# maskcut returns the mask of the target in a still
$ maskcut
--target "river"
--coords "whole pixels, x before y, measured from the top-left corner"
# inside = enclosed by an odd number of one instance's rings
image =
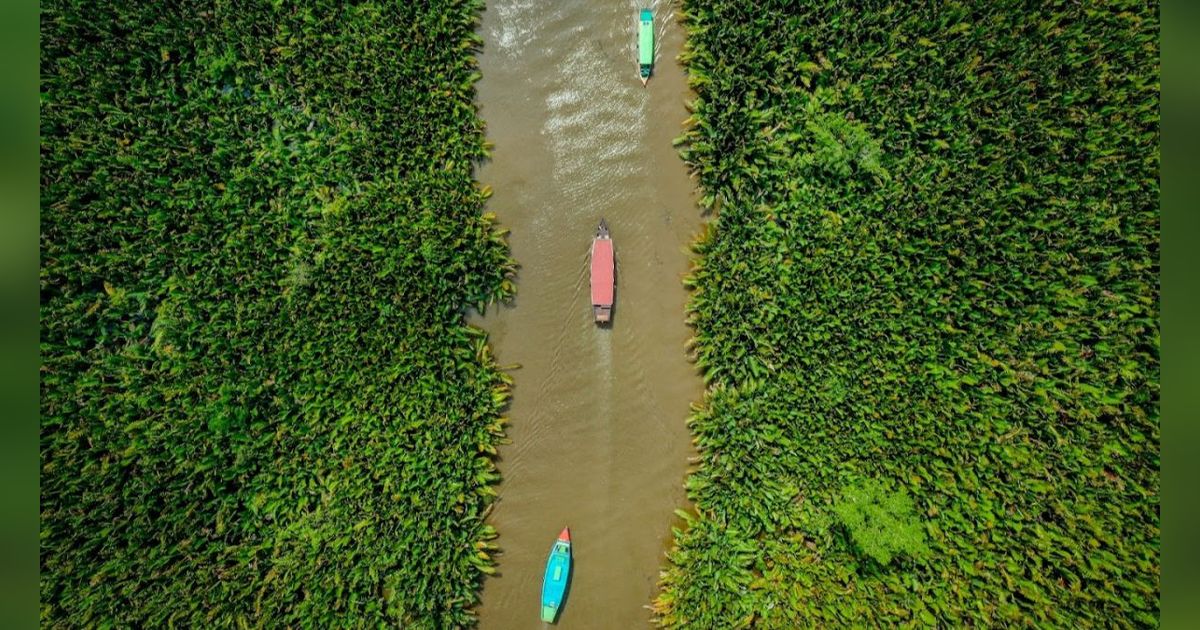
[[[637,79],[636,48],[637,2],[582,0],[493,0],[481,16],[482,51],[478,101],[493,149],[492,159],[480,167],[476,178],[495,189],[488,207],[511,232],[509,242],[520,267],[515,303],[470,319],[488,331],[499,364],[516,364],[508,433],[512,443],[500,448],[500,497],[489,519],[500,533],[497,575],[485,580],[479,612],[481,629],[539,628],[540,587],[547,554],[561,527],[571,527],[574,559],[570,591],[559,618],[559,628],[647,628],[658,575],[677,520],[672,510],[687,505],[683,485],[693,447],[685,422],[691,401],[701,399],[702,380],[686,358],[685,343],[692,331],[683,323],[686,292],[680,282],[688,267],[687,245],[701,228],[693,184],[671,143],[686,117],[686,74],[675,60],[685,36],[669,1],[654,4],[658,48],[654,75],[646,88]],[[609,224],[617,253],[617,287],[611,329],[593,324],[588,285],[588,251],[599,219]]]

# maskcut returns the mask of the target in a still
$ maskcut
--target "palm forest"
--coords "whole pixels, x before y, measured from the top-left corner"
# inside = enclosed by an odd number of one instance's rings
[[[681,0],[670,15],[687,36],[678,59],[690,87],[676,149],[694,179],[704,226],[689,250],[688,307],[678,317],[703,395],[674,420],[689,427],[697,453],[671,530],[647,534],[669,540],[646,620],[664,628],[947,627],[1157,627],[1159,614],[1159,29],[1157,4],[1119,0],[873,2]],[[486,333],[464,319],[517,296],[519,265],[474,169],[492,153],[476,100],[482,0],[172,2],[48,0],[41,5],[40,608],[43,627],[364,627],[457,628],[477,626],[481,591],[505,539],[487,518],[498,496],[512,377],[493,357]]]

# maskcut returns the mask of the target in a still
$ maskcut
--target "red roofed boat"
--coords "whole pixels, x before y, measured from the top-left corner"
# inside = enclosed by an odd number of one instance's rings
[[[610,322],[614,295],[614,279],[615,271],[613,245],[606,222],[602,219],[599,224],[591,249],[591,294],[594,313],[596,323],[601,324]]]

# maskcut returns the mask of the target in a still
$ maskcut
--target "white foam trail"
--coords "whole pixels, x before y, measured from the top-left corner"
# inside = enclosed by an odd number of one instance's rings
[[[581,219],[594,216],[606,201],[604,193],[611,197],[612,190],[621,190],[614,183],[638,171],[638,162],[631,158],[640,145],[639,135],[645,132],[645,98],[639,98],[634,89],[642,89],[627,77],[615,72],[611,60],[606,58],[601,44],[584,33],[570,33],[569,48],[554,79],[555,87],[546,98],[547,115],[541,131],[547,137],[554,159],[553,175],[570,207],[563,210],[579,213]]]
[[[494,7],[498,14],[500,23],[499,29],[494,38],[501,50],[515,56],[527,45],[537,25],[538,11],[534,10],[537,5],[542,4],[537,0],[512,0],[508,2],[496,3]]]

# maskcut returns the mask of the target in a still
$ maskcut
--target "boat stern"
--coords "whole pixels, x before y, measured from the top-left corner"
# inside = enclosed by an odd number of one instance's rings
[[[541,608],[541,619],[543,622],[554,623],[558,612],[557,606],[543,604]]]
[[[611,305],[606,306],[602,305],[594,305],[594,312],[595,322],[599,324],[609,323],[611,319],[611,312],[612,308]]]

